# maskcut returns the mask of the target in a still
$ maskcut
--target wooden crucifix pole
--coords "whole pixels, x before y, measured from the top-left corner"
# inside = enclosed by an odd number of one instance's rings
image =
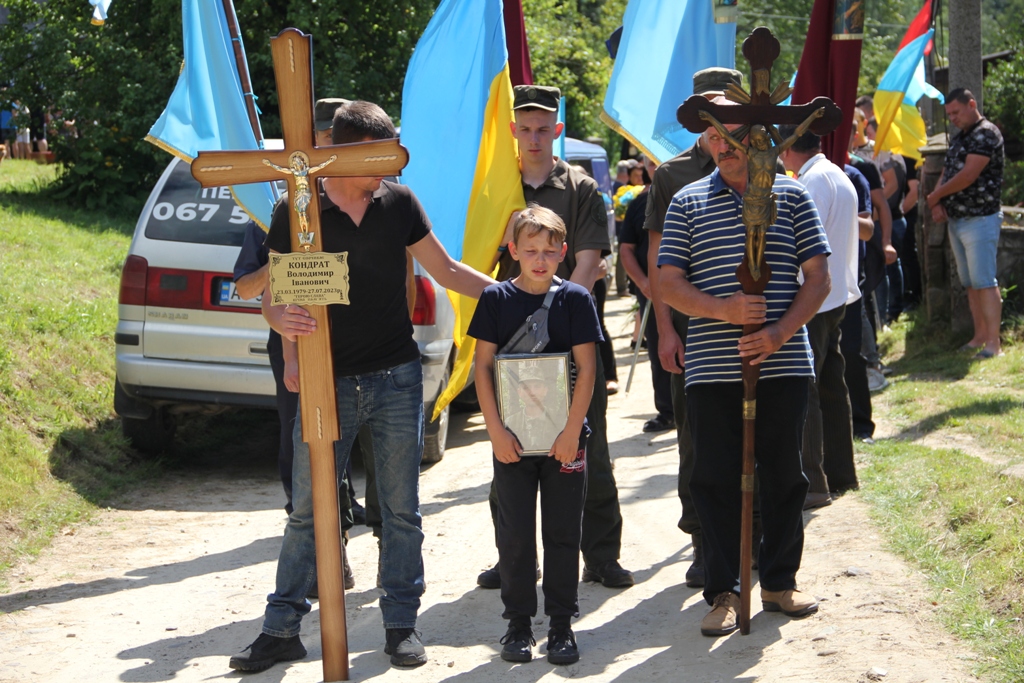
[[[271,40],[284,140],[283,151],[256,150],[200,152],[191,165],[193,175],[204,187],[287,180],[292,250],[316,259],[321,248],[319,195],[316,179],[322,177],[398,175],[408,161],[408,152],[395,140],[316,147],[314,129],[311,37],[290,27]],[[310,458],[324,678],[326,682],[348,680],[348,655],[337,478],[334,447],[339,435],[329,324],[326,305],[306,305],[317,326],[314,334],[298,338],[302,435],[310,450]],[[320,302],[322,286],[315,291],[297,287],[279,295],[271,277],[271,292],[275,304]],[[324,261],[341,262],[340,287],[331,303],[347,304],[347,273],[344,255],[324,255]]]
[[[742,51],[750,65],[750,93],[731,83],[725,96],[734,105],[710,102],[702,95],[691,96],[678,109],[677,118],[690,132],[701,133],[711,124],[734,147],[747,155],[748,183],[743,196],[742,220],[746,230],[745,252],[736,274],[744,294],[763,295],[772,275],[764,255],[768,231],[778,217],[773,188],[778,156],[808,130],[820,136],[829,133],[841,122],[842,112],[829,98],[818,97],[808,104],[793,106],[776,106],[790,95],[791,90],[783,81],[773,90],[771,86],[771,68],[781,49],[780,43],[766,27],[758,27],[744,40]],[[743,431],[740,487],[741,494],[740,597],[739,627],[742,635],[750,634],[751,576],[753,534],[753,499],[755,476],[756,389],[760,371],[760,365],[751,365],[749,357],[741,360],[743,388],[742,416]],[[799,124],[794,134],[784,141],[779,134],[775,124]],[[761,328],[760,324],[743,326],[743,336],[752,334]],[[730,132],[723,124],[741,125]]]

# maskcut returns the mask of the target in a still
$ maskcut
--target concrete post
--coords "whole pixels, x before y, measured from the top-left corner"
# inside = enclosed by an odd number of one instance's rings
[[[933,222],[925,197],[934,189],[942,172],[947,143],[944,134],[930,137],[928,143],[921,151],[925,162],[919,170],[920,190],[918,211],[919,217],[916,238],[923,279],[923,297],[927,320],[932,321],[950,318],[950,263],[947,255],[948,249],[947,228],[945,222]]]
[[[981,38],[981,0],[954,0],[948,3],[949,35],[949,89],[967,88],[975,95],[979,111],[983,111],[983,76]]]

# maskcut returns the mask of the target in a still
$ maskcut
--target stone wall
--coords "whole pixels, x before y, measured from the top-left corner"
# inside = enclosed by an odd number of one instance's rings
[[[960,283],[950,247],[946,222],[933,222],[925,198],[937,184],[941,174],[947,143],[944,135],[931,137],[927,146],[921,149],[926,160],[919,172],[921,187],[919,203],[919,221],[916,235],[923,282],[924,303],[928,321],[949,320],[955,333],[972,333],[972,324],[964,289]],[[1024,296],[1024,227],[1004,224],[1001,233],[997,262],[997,277],[1002,288],[1017,285],[1019,290],[1014,292],[1015,297]]]

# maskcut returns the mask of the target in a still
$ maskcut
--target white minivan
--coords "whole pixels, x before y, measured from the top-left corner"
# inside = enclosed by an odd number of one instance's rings
[[[275,387],[267,350],[268,326],[261,315],[259,299],[242,300],[235,291],[232,272],[249,218],[235,203],[227,187],[203,189],[192,177],[188,164],[174,157],[155,186],[141,214],[122,271],[119,299],[119,318],[115,336],[116,351],[115,410],[121,418],[124,433],[139,451],[160,452],[172,442],[179,416],[193,411],[218,412],[231,407],[276,408]],[[416,290],[414,337],[420,348],[424,378],[425,443],[423,461],[435,462],[443,458],[448,428],[448,411],[430,423],[435,401],[447,384],[455,352],[452,336],[455,315],[447,294],[416,264]]]

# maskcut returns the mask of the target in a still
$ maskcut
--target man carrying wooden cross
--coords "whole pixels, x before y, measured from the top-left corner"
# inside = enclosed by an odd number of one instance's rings
[[[418,481],[423,442],[422,373],[408,308],[406,288],[406,247],[440,285],[476,299],[493,280],[452,259],[431,232],[430,221],[411,190],[378,177],[324,177],[320,191],[320,237],[324,253],[349,253],[349,305],[330,305],[331,346],[341,439],[336,443],[337,471],[342,472],[360,427],[370,426],[382,515],[381,580],[384,591],[380,604],[386,635],[385,652],[396,666],[410,667],[425,664],[427,655],[414,627],[424,586],[422,521],[419,509]],[[275,592],[269,596],[261,635],[244,652],[231,658],[230,667],[245,671],[262,671],[277,662],[300,659],[307,654],[299,638],[300,620],[312,609],[305,597],[317,578],[315,555],[309,448],[302,438],[300,417],[296,417],[292,510],[287,524],[279,558]],[[356,100],[338,109],[333,122],[333,143],[340,144],[395,138],[395,128],[386,113],[375,104]],[[292,344],[297,336],[313,334],[316,323],[306,310],[296,305],[272,306],[269,289],[264,296],[264,314],[271,326]],[[290,252],[288,202],[277,205],[266,242],[272,253]]]
[[[804,324],[812,318],[830,290],[826,258],[830,250],[813,202],[801,184],[777,175],[771,188],[778,200],[777,216],[765,232],[767,264],[773,272],[763,296],[744,294],[735,274],[747,247],[741,198],[751,181],[744,139],[731,143],[727,137],[742,126],[729,124],[707,133],[708,150],[719,166],[710,176],[684,187],[673,199],[666,214],[658,261],[663,301],[690,317],[685,348],[686,401],[695,454],[690,490],[700,522],[706,573],[704,597],[713,608],[701,623],[701,633],[708,636],[726,635],[739,627],[741,472],[743,393],[741,358],[746,357],[761,368],[757,385],[756,456],[763,538],[758,560],[763,608],[797,618],[817,611],[815,599],[796,590],[796,573],[800,566],[803,543],[802,511],[808,484],[801,467],[801,449],[809,380],[814,373]],[[742,325],[765,324],[760,331],[743,336]],[[715,104],[731,104],[722,97]]]

